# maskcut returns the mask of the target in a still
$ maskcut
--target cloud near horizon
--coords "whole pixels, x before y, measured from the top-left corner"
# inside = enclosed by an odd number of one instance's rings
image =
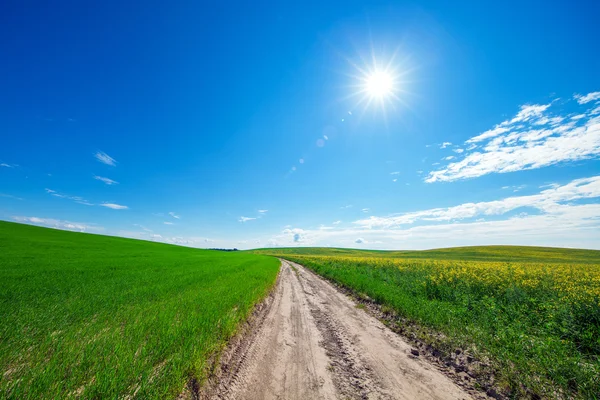
[[[489,130],[471,138],[466,141],[467,148],[459,159],[429,173],[425,180],[426,183],[447,182],[477,177],[494,173],[503,173],[540,168],[560,163],[577,161],[600,156],[600,92],[594,92],[584,96],[574,97],[581,106],[595,101],[597,102],[575,112],[567,113],[559,109],[553,113],[548,112],[552,106],[556,108],[557,101],[541,105],[523,105],[515,117],[504,121]],[[452,155],[443,159],[448,161],[455,160]]]
[[[445,247],[466,245],[501,244],[515,244],[517,239],[523,245],[537,245],[600,248],[600,204],[589,203],[590,199],[600,199],[600,175],[573,180],[563,185],[553,185],[535,194],[509,197],[492,201],[460,204],[456,206],[403,213],[383,217],[375,216],[354,221],[353,227],[332,230],[289,228],[263,242],[270,246],[338,246],[351,247],[357,243],[357,237],[374,248],[385,249],[421,249],[438,247],[441,240]]]
[[[30,217],[22,216],[12,216],[13,220],[17,222],[38,225],[51,228],[81,232],[100,232],[104,231],[104,228],[93,224],[74,222],[67,221],[49,218]]]

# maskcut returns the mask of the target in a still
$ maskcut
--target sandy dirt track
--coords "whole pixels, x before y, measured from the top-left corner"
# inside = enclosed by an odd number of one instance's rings
[[[282,260],[280,275],[273,293],[267,300],[253,322],[253,331],[243,337],[223,360],[222,373],[218,383],[202,396],[215,399],[467,399],[472,398],[447,377],[427,362],[411,355],[411,347],[379,321],[357,307],[355,303],[329,283],[297,264]]]

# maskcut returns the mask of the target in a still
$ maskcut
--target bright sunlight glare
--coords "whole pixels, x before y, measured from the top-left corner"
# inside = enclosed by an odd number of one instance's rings
[[[369,75],[366,80],[366,90],[368,94],[372,97],[382,98],[393,93],[394,87],[394,81],[391,75],[384,71],[375,71]]]

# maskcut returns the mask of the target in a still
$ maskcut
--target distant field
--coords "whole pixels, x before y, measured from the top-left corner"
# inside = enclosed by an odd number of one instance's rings
[[[399,322],[407,334],[416,336],[449,354],[456,348],[466,349],[482,360],[488,360],[496,371],[495,382],[512,397],[573,398],[600,399],[600,251],[526,247],[491,246],[445,249],[417,252],[386,252],[320,248],[262,249],[256,252],[275,255],[297,262],[351,290],[360,297],[368,297],[396,314]]]
[[[191,379],[202,380],[214,358],[255,304],[263,298],[275,281],[280,262],[276,259],[245,253],[229,253],[194,249],[134,240],[68,232],[4,222],[0,222],[0,398],[24,399],[81,397],[86,398],[175,398]]]
[[[285,248],[270,248],[253,250],[254,253],[270,254],[303,255],[375,257],[381,257],[401,259],[456,260],[515,262],[572,263],[600,264],[600,251],[594,250],[556,248],[525,246],[471,246],[415,251],[395,251],[367,250],[336,248],[315,248],[307,247]]]

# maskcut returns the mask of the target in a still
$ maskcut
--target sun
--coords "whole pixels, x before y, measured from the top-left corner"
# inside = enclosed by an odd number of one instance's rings
[[[365,83],[365,90],[368,95],[372,98],[378,98],[380,99],[391,95],[394,93],[395,85],[394,79],[392,75],[385,71],[375,70],[366,76]]]
[[[359,111],[360,117],[370,109],[372,115],[383,113],[383,117],[386,121],[388,112],[398,113],[400,107],[409,108],[409,99],[411,95],[409,91],[411,84],[410,77],[415,69],[409,53],[403,52],[398,47],[392,54],[376,56],[375,52],[372,48],[369,56],[356,51],[356,55],[344,58],[351,68],[345,75],[351,79],[348,86],[349,91],[342,99],[353,99],[355,102],[350,111]]]

